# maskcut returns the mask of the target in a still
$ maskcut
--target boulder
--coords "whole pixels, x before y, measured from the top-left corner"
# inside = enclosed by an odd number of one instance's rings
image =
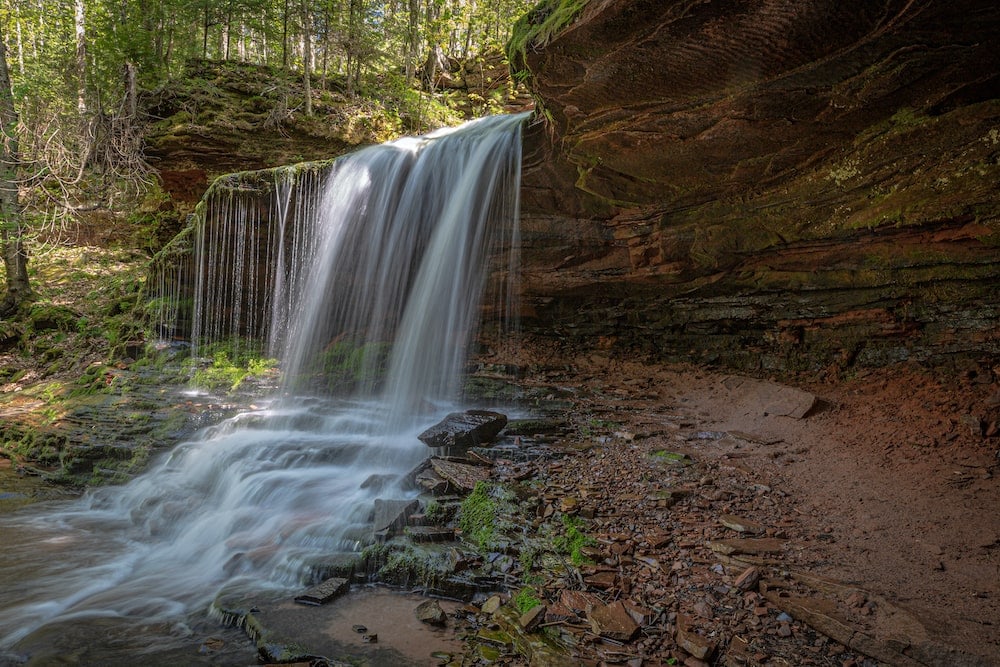
[[[418,605],[414,611],[416,618],[421,622],[429,625],[442,626],[446,624],[446,614],[439,604],[436,600],[426,600]]]
[[[447,416],[439,423],[427,429],[417,437],[429,447],[469,447],[492,442],[507,423],[507,417],[501,413],[483,410],[470,410],[460,413],[452,413]]]

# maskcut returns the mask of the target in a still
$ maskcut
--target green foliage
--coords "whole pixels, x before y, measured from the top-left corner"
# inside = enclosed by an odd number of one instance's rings
[[[210,365],[195,370],[192,376],[192,383],[197,386],[212,390],[236,391],[245,380],[269,375],[276,371],[277,360],[262,357],[254,351],[239,347],[239,343],[222,343],[211,346],[207,354],[213,359]],[[192,365],[196,360],[188,360]]]
[[[543,603],[531,587],[522,587],[515,595],[513,600],[515,606],[520,613],[523,614],[537,606]]]
[[[459,508],[454,504],[446,504],[442,503],[437,500],[432,500],[427,505],[424,511],[424,514],[427,521],[434,525],[445,525],[454,518]]]
[[[506,46],[506,51],[516,79],[522,80],[531,75],[526,58],[528,50],[544,46],[557,33],[572,22],[590,0],[542,0],[531,10],[520,17],[515,24],[511,37]]]
[[[425,92],[407,83],[405,78],[393,72],[389,72],[375,82],[370,90],[365,91],[366,96],[381,100],[386,109],[397,120],[399,132],[413,134],[422,133],[445,126],[457,125],[463,119],[450,103],[446,95],[436,95]]]
[[[373,570],[376,577],[384,583],[402,586],[423,585],[433,585],[447,574],[447,560],[439,553],[419,549],[411,545],[401,545],[396,542],[382,545],[373,545],[362,552],[362,557],[368,564],[369,571]]]
[[[78,376],[70,393],[71,396],[80,396],[102,391],[112,383],[114,378],[114,369],[101,363],[95,363],[90,366],[82,373]]]
[[[570,515],[564,514],[562,518],[563,528],[563,534],[553,539],[553,545],[558,552],[568,555],[572,563],[577,566],[591,563],[590,559],[583,555],[582,548],[596,545],[595,540],[585,534],[582,530],[584,523],[582,519]]]
[[[378,572],[380,578],[387,582],[403,584],[424,579],[427,573],[426,562],[412,548],[408,548],[391,551]]]
[[[463,538],[484,551],[494,550],[499,546],[505,532],[510,529],[510,522],[503,516],[512,514],[515,510],[512,493],[499,484],[494,485],[486,482],[477,482],[472,493],[461,503],[458,516],[460,528]]]

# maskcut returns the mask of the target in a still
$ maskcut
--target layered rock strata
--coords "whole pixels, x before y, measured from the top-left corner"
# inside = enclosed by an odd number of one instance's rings
[[[642,349],[661,357],[706,358],[745,368],[838,368],[916,358],[939,361],[956,355],[991,356],[1000,352],[1000,77],[1000,7],[985,2],[782,0],[675,2],[624,0],[552,0],[524,17],[510,49],[517,77],[525,79],[539,101],[539,119],[528,134],[522,205],[525,238],[524,321],[530,331],[595,345]]]

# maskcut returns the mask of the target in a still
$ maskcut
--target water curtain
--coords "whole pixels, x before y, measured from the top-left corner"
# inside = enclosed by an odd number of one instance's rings
[[[484,118],[455,129],[367,148],[327,165],[274,170],[272,184],[260,185],[261,176],[222,179],[206,199],[203,223],[197,227],[194,243],[194,302],[191,338],[197,345],[255,337],[272,356],[280,357],[288,388],[325,388],[370,395],[379,389],[400,408],[453,396],[470,337],[475,335],[483,289],[493,258],[516,251],[521,115]],[[499,286],[504,300],[514,297],[510,283]],[[513,279],[506,262],[497,268]]]

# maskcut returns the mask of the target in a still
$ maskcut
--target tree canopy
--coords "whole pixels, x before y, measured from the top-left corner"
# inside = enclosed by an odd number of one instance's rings
[[[304,92],[300,113],[312,114],[312,90],[334,88],[350,96],[379,93],[375,85],[419,93],[433,92],[439,73],[451,63],[502,49],[517,18],[533,3],[527,0],[212,0],[0,0],[0,36],[6,47],[12,109],[5,126],[5,136],[19,141],[18,177],[19,201],[10,206],[54,228],[83,210],[120,207],[129,195],[139,194],[154,180],[143,158],[142,114],[137,102],[140,90],[154,90],[185,75],[187,64],[193,60],[242,62],[284,69],[300,78]]]
[[[93,165],[107,174],[140,171],[138,138],[128,130],[136,112],[137,89],[153,89],[184,73],[185,63],[193,59],[246,62],[298,71],[307,90],[333,85],[356,95],[370,79],[402,79],[409,88],[433,85],[435,73],[450,59],[462,60],[502,48],[516,19],[531,3],[527,0],[233,0],[33,0],[0,0],[0,25],[8,50],[14,104],[20,116],[21,151],[30,175],[37,179],[58,174],[65,183]],[[56,187],[45,195],[58,199],[64,195]],[[311,112],[308,91],[304,111]]]
[[[461,59],[502,47],[516,18],[531,4],[528,0],[262,0],[74,0],[73,6],[63,0],[0,0],[0,16],[11,59],[12,77],[21,112],[29,124],[42,113],[82,111],[108,112],[127,95],[123,77],[126,65],[134,66],[139,87],[152,88],[181,73],[187,59],[233,60],[298,69],[320,77],[343,77],[357,84],[366,74],[398,72],[412,81],[435,53]]]

